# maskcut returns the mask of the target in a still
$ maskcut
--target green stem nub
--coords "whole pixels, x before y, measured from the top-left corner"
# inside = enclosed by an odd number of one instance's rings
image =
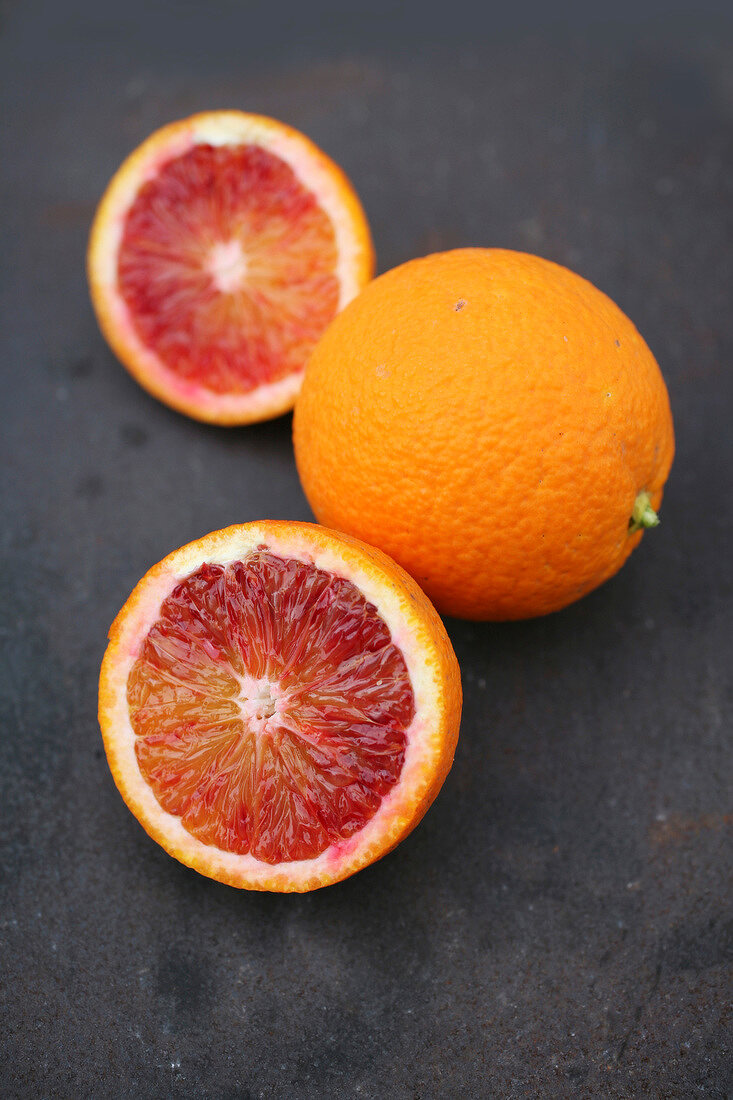
[[[660,521],[657,512],[652,508],[650,495],[646,491],[642,491],[637,496],[635,500],[629,524],[629,532],[633,533],[641,529],[645,529],[658,526]]]

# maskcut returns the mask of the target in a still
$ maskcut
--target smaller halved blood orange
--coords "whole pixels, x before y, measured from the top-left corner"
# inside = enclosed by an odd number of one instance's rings
[[[292,408],[309,354],[331,320],[373,277],[374,254],[367,220],[355,192],[342,170],[304,135],[273,119],[236,111],[217,111],[198,114],[160,129],[127,158],[110,182],[94,219],[88,253],[88,275],[92,299],[102,331],[113,350],[136,379],[157,398],[194,418],[222,424],[241,424],[273,417]]]
[[[226,528],[181,548],[147,572],[114,621],[100,677],[99,717],[111,771],[125,802],[149,834],[178,860],[210,877],[237,887],[278,891],[305,891],[337,882],[386,854],[415,827],[437,794],[451,766],[459,729],[461,696],[459,668],[443,624],[427,598],[409,576],[386,555],[344,535],[311,524],[267,521]]]

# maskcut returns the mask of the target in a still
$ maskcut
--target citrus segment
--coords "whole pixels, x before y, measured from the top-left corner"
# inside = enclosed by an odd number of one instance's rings
[[[151,571],[136,589],[113,626],[100,680],[100,718],[112,772],[127,802],[151,834],[182,861],[235,885],[274,889],[306,889],[342,878],[392,848],[421,818],[449,769],[458,730],[460,687],[456,662],[440,620],[416,585],[386,557],[339,535],[305,524],[264,523],[228,529],[182,549]]]
[[[256,146],[217,147],[201,144],[162,166],[157,176],[142,187],[126,217],[118,265],[120,289],[139,339],[177,376],[203,384],[216,393],[245,393],[300,369],[316,341],[337,311],[339,295],[334,228],[325,213],[283,160]]]
[[[164,809],[179,816],[192,834],[227,851],[250,852],[268,863],[310,858],[361,828],[399,776],[404,759],[405,735],[414,714],[414,700],[402,654],[392,643],[384,623],[351,583],[304,563],[280,558],[259,550],[245,561],[223,566],[206,565],[183,581],[163,604],[128,680],[128,699],[139,767]]]
[[[237,112],[209,112],[163,128],[146,141],[119,169],[101,202],[92,231],[88,263],[93,302],[106,338],[133,375],[156,396],[194,417],[226,423],[240,423],[278,414],[292,405],[308,355],[334,315],[363,287],[373,271],[373,252],[366,219],[351,186],[338,167],[301,134],[273,120]]]

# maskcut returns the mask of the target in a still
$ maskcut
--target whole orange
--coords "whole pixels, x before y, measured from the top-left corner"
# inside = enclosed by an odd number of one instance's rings
[[[375,280],[333,321],[311,356],[294,420],[295,453],[302,484],[316,516],[323,523],[381,547],[411,573],[443,613],[474,619],[516,619],[544,614],[566,606],[615,574],[640,540],[645,527],[654,525],[675,448],[668,394],[656,360],[630,320],[607,296],[575,273],[535,256],[500,249],[462,249],[410,261]]]

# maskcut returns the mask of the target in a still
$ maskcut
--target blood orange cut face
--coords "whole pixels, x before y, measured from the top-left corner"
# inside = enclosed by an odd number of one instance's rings
[[[312,858],[362,828],[399,777],[404,762],[406,735],[414,716],[414,699],[404,659],[380,616],[350,581],[296,560],[277,557],[260,548],[247,559],[224,566],[206,564],[179,584],[165,601],[129,677],[127,694],[139,768],[163,807],[204,843],[271,863]]]
[[[360,291],[373,273],[373,251],[366,219],[354,191],[339,168],[301,134],[273,120],[237,112],[209,112],[163,128],[146,141],[119,169],[100,204],[91,235],[88,264],[92,297],[102,329],[114,350],[138,381],[167,404],[198,418],[223,423],[241,423],[273,416],[292,406],[311,350],[337,312]]]
[[[315,197],[282,159],[256,145],[216,147],[201,143],[162,165],[157,175],[142,186],[126,216],[118,262],[119,286],[137,336],[173,374],[221,394],[242,394],[301,370],[315,343],[337,312],[340,288],[336,274],[337,256],[334,227]]]
[[[181,549],[146,575],[114,623],[100,681],[100,719],[113,775],[127,803],[153,837],[179,859],[225,882],[259,889],[302,890],[339,880],[388,851],[416,824],[436,794],[451,763],[458,730],[460,689],[457,665],[441,621],[415,584],[388,558],[345,537],[311,525],[268,522],[227,529]]]

